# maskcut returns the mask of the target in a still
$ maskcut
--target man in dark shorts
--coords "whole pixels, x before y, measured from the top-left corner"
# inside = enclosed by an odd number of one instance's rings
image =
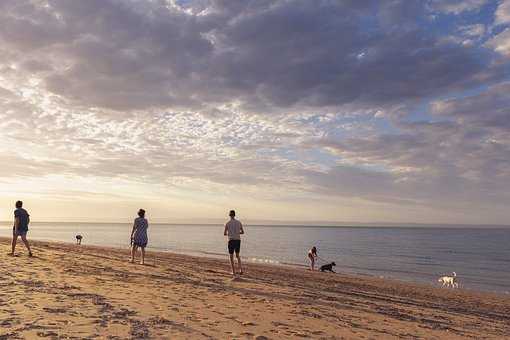
[[[237,258],[239,270],[239,274],[243,274],[240,256],[240,250],[241,240],[240,235],[245,233],[244,232],[241,222],[235,219],[235,211],[231,210],[229,214],[230,220],[225,224],[224,233],[225,236],[228,236],[228,249],[232,271],[232,274],[235,278],[235,269],[233,255],[235,251],[235,253]]]
[[[12,248],[12,252],[8,255],[14,256],[18,236],[21,236],[22,240],[26,247],[29,253],[29,257],[33,256],[30,247],[29,243],[26,237],[28,231],[28,227],[30,220],[29,214],[26,210],[22,208],[23,202],[18,200],[15,205],[16,209],[14,212],[14,222],[13,231]]]

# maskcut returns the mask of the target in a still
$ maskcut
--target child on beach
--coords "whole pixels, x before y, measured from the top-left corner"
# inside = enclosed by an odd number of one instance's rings
[[[138,247],[142,248],[141,249],[141,259],[140,264],[144,265],[145,255],[145,248],[148,242],[147,232],[148,226],[148,222],[145,216],[145,210],[141,208],[138,212],[139,217],[135,219],[131,235],[131,243],[132,247],[131,252],[131,258],[130,262],[134,264],[134,258]]]
[[[315,263],[316,258],[318,258],[317,251],[316,247],[314,246],[309,250],[308,254],[309,260],[310,258],[311,264],[310,268],[313,272],[314,269]]]
[[[224,233],[225,236],[228,236],[228,249],[233,277],[235,278],[235,269],[233,255],[235,251],[235,253],[237,258],[239,270],[239,274],[242,275],[243,273],[240,256],[240,250],[241,240],[240,235],[245,233],[244,232],[241,222],[235,218],[235,211],[231,210],[229,214],[230,220],[225,224]]]

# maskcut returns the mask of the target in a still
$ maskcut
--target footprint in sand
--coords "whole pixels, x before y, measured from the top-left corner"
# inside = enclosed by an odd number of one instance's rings
[[[290,325],[280,322],[274,321],[273,320],[272,324],[277,327],[281,327],[285,329],[288,329]]]
[[[37,332],[37,335],[40,337],[58,337],[58,334],[56,332],[50,331],[46,331],[48,332]]]
[[[51,313],[65,313],[69,310],[66,308],[55,308],[45,307],[42,309],[46,312]]]
[[[304,333],[298,333],[294,332],[293,335],[297,337],[308,338],[309,336],[308,334]]]
[[[0,326],[3,327],[10,327],[15,324],[18,324],[19,322],[20,321],[14,318],[9,318],[4,320],[3,319],[0,323]]]

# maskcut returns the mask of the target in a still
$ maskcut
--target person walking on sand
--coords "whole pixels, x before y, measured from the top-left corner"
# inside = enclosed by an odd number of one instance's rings
[[[317,252],[317,250],[315,246],[314,246],[309,250],[308,255],[308,256],[311,262],[310,267],[310,268],[313,272],[315,265],[315,261],[318,257]]]
[[[228,236],[228,250],[230,258],[230,262],[232,271],[232,274],[235,278],[236,274],[233,257],[235,252],[237,259],[239,270],[239,274],[242,275],[243,273],[240,255],[240,251],[241,239],[240,235],[244,233],[243,227],[241,222],[235,218],[235,211],[231,210],[229,214],[230,220],[225,224],[224,233],[225,236]]]
[[[132,247],[131,252],[131,258],[130,262],[134,264],[134,260],[137,249],[139,246],[141,249],[141,259],[140,264],[145,264],[145,248],[148,242],[147,232],[148,226],[148,222],[145,216],[145,210],[141,208],[138,212],[139,217],[135,219],[131,235],[131,243]]]
[[[12,241],[12,252],[8,255],[14,256],[16,246],[18,237],[20,236],[28,251],[31,258],[33,255],[28,241],[26,237],[28,231],[28,227],[30,220],[29,214],[26,210],[22,208],[23,202],[18,200],[15,204],[16,209],[14,212],[13,238]]]

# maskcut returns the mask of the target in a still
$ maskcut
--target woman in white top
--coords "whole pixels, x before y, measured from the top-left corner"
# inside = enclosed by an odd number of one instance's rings
[[[309,250],[308,254],[309,260],[310,258],[311,264],[310,268],[313,272],[314,269],[315,261],[318,256],[317,254],[317,250],[315,246],[314,246]]]

